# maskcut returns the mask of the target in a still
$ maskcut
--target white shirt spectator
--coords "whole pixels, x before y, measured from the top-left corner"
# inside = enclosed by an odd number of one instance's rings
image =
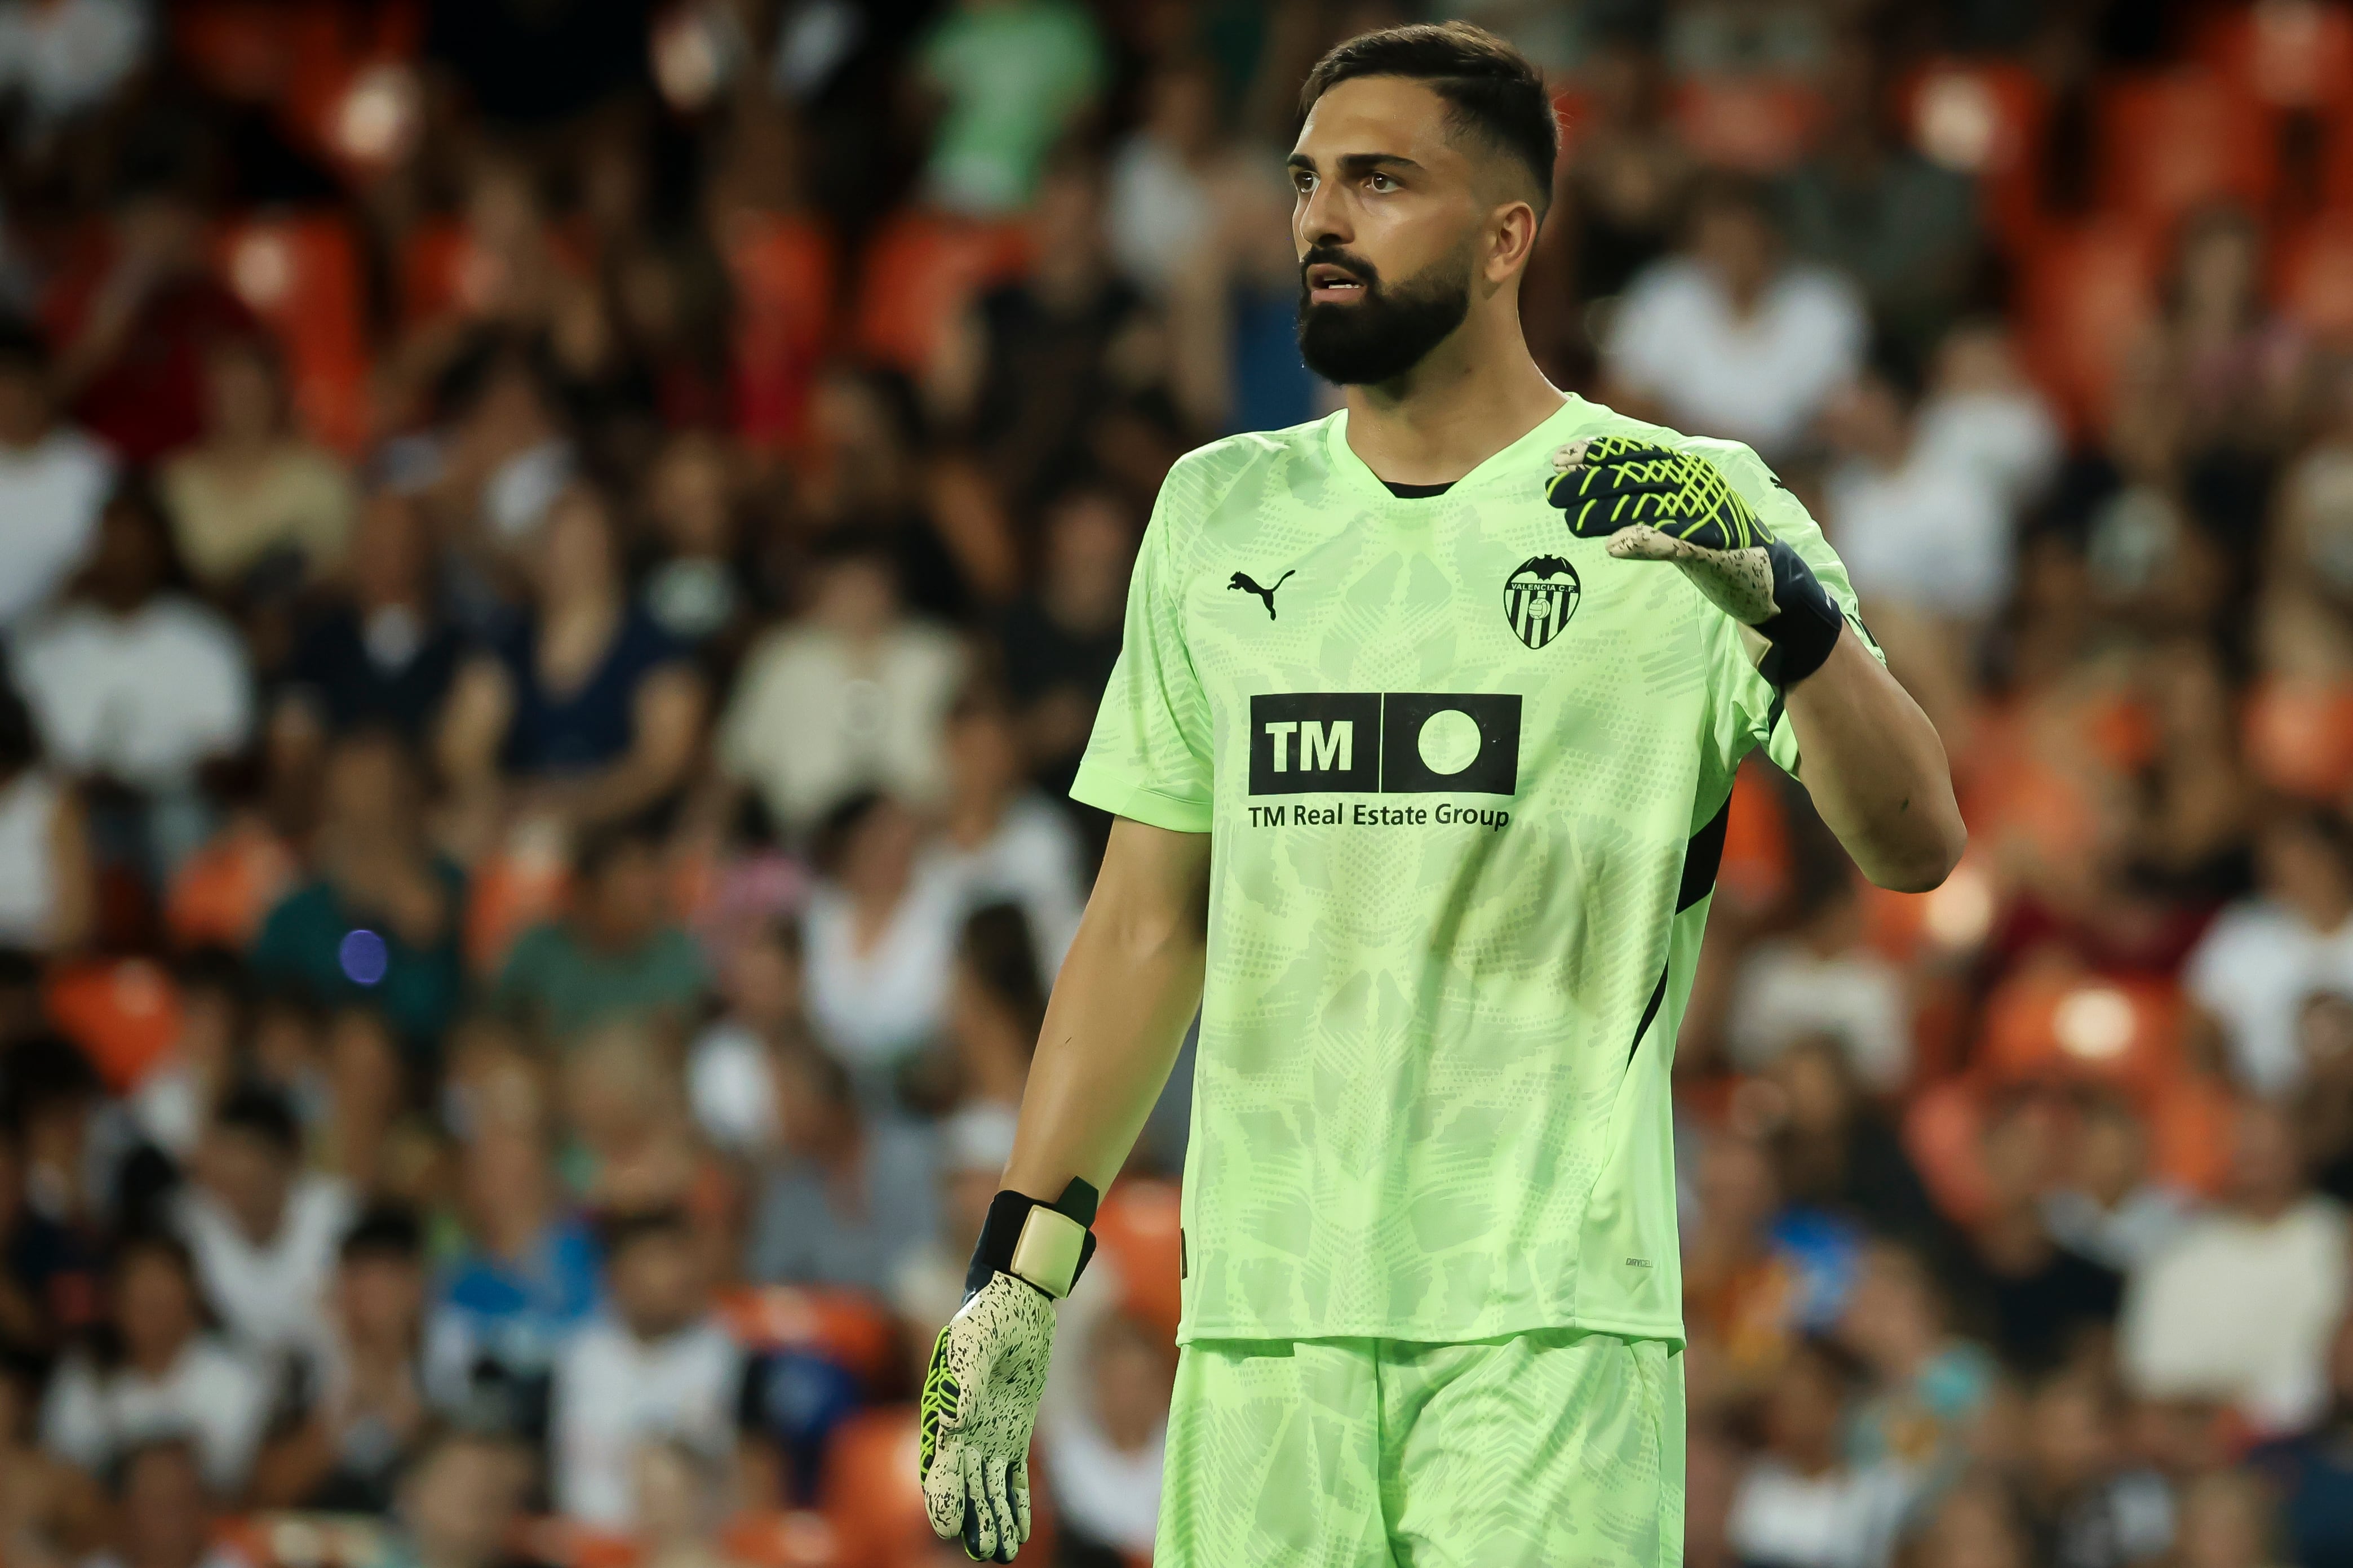
[[[20,630],[15,640],[16,674],[51,760],[74,773],[106,773],[140,788],[166,789],[187,784],[199,763],[243,745],[253,723],[251,683],[243,647],[234,629],[215,613],[190,599],[166,594],[126,616],[117,616],[90,604],[70,603]]]
[[[1068,816],[1036,792],[1026,792],[1007,809],[993,837],[968,852],[948,846],[937,853],[963,886],[966,910],[997,901],[1018,903],[1027,919],[1039,955],[1042,984],[1050,988],[1074,934],[1084,905],[1086,879],[1081,868],[1080,842]]]
[[[0,98],[21,90],[37,128],[43,129],[79,109],[93,106],[111,92],[140,61],[148,39],[147,8],[132,0],[0,0]]]
[[[2104,1208],[2089,1193],[2067,1187],[2045,1194],[2040,1205],[2045,1222],[2054,1238],[2073,1251],[2123,1273],[2154,1261],[2173,1241],[2189,1217],[2189,1207],[2181,1195],[2155,1183],[2147,1183],[2129,1194],[2113,1208]]]
[[[79,1353],[62,1363],[48,1390],[40,1422],[43,1446],[97,1475],[129,1448],[156,1438],[185,1437],[193,1441],[207,1481],[218,1495],[233,1495],[241,1489],[260,1440],[269,1410],[267,1382],[249,1363],[213,1338],[201,1336],[187,1343],[164,1376],[151,1379],[127,1367],[103,1369]]]
[[[838,888],[821,883],[812,893],[805,917],[808,1015],[827,1046],[855,1070],[881,1069],[930,1042],[940,1024],[961,921],[965,911],[965,886],[952,866],[939,857],[926,856],[917,865],[905,893],[879,942],[863,953],[858,948],[851,900]]]
[[[828,628],[812,625],[786,626],[762,641],[750,654],[721,727],[717,751],[727,773],[756,788],[777,822],[789,828],[806,827],[830,807],[860,788],[876,787],[913,804],[938,800],[945,784],[941,736],[944,721],[964,671],[964,657],[955,636],[938,627],[903,622],[862,651]]]
[[[0,629],[12,627],[54,595],[88,552],[93,542],[97,519],[116,480],[116,465],[105,447],[79,431],[58,426],[28,449],[0,447]],[[0,42],[0,59],[5,57],[5,42]]]
[[[1044,1422],[1039,1436],[1055,1498],[1070,1523],[1092,1540],[1110,1545],[1141,1561],[1149,1557],[1154,1544],[1161,1494],[1166,1443],[1166,1425],[1155,1430],[1148,1442],[1131,1454],[1116,1448],[1092,1421],[1082,1417]]]
[[[252,1242],[222,1205],[199,1186],[191,1186],[179,1196],[174,1214],[176,1227],[194,1257],[200,1282],[229,1333],[252,1353],[273,1356],[313,1354],[326,1317],[325,1300],[342,1239],[356,1216],[356,1202],[351,1189],[338,1179],[313,1173],[299,1177],[292,1187],[278,1234],[261,1246]]]
[[[55,933],[59,891],[53,846],[58,813],[67,799],[59,781],[44,768],[28,767],[0,786],[0,943],[37,952],[47,950]]]
[[[2008,596],[2013,574],[2012,518],[2002,496],[1988,479],[1915,438],[1903,462],[1889,468],[1853,458],[1833,467],[1826,487],[1824,521],[1828,534],[1864,600],[1884,599],[1956,617],[1982,618],[1996,611]]]
[[[2232,1403],[2263,1432],[2282,1433],[2299,1429],[2324,1412],[2329,1394],[2326,1365],[2327,1346],[2347,1306],[2347,1218],[2338,1205],[2325,1197],[2307,1194],[2270,1222],[2224,1210],[2195,1219],[2170,1247],[2130,1277],[2119,1326],[2119,1359],[2127,1384],[2136,1394],[2153,1398],[2216,1398]]]
[[[698,1035],[688,1056],[687,1079],[690,1102],[697,1123],[716,1146],[732,1153],[755,1156],[774,1148],[778,1135],[775,1081],[769,1067],[767,1045],[756,1030],[733,1018],[722,1018]]]
[[[625,1530],[634,1522],[633,1453],[641,1440],[676,1439],[717,1460],[732,1456],[745,1363],[744,1352],[716,1322],[705,1321],[661,1340],[645,1342],[612,1319],[601,1319],[580,1331],[557,1364],[551,1415],[554,1500],[558,1512],[596,1529]]]
[[[1208,185],[1176,149],[1154,136],[1138,133],[1126,140],[1112,157],[1105,221],[1113,256],[1121,271],[1158,297],[1168,294],[1185,269],[1200,259],[1208,237],[1215,228],[1217,216]]]
[[[1735,1063],[1746,1072],[1761,1071],[1804,1035],[1827,1034],[1837,1038],[1857,1079],[1875,1092],[1891,1092],[1903,1087],[1910,1072],[1910,1017],[1901,972],[1875,952],[1863,949],[1826,958],[1801,941],[1781,940],[1761,943],[1742,964],[1727,1021],[1727,1044]]]
[[[2029,390],[2010,393],[1986,391],[1935,394],[1921,404],[1915,419],[1915,451],[1932,462],[1966,470],[1992,487],[2007,506],[2014,510],[2034,500],[2053,477],[2063,451],[2063,435],[2049,407]]]
[[[1819,1477],[1806,1477],[1777,1457],[1758,1458],[1744,1475],[1735,1495],[1726,1527],[1728,1539],[1738,1560],[1801,1568],[1878,1568],[1887,1562],[1914,1490],[1913,1483],[1902,1469],[1891,1464],[1876,1464],[1857,1469],[1841,1468]]]
[[[2332,931],[2316,931],[2289,909],[2265,900],[2250,900],[2227,909],[2216,919],[2188,959],[2183,980],[2191,996],[2223,1025],[2236,1074],[2257,1093],[2270,1096],[2293,1089],[2303,1077],[2304,1064],[2297,1042],[2297,1019],[2305,1000],[2316,990],[2353,994],[2353,919]]]
[[[1621,300],[1605,352],[1611,372],[1620,380],[1663,404],[1668,421],[1687,431],[1740,440],[1774,458],[1804,436],[1829,395],[1856,372],[1868,342],[1868,320],[1855,289],[1837,274],[1808,264],[1787,267],[1765,288],[1751,315],[1742,320],[1713,272],[1686,257],[1657,262],[1635,279]]]

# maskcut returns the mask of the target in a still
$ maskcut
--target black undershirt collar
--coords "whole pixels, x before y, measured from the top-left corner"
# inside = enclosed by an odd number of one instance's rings
[[[1395,496],[1400,499],[1415,500],[1433,498],[1443,494],[1451,489],[1455,481],[1421,485],[1405,484],[1383,480],[1385,487]]]

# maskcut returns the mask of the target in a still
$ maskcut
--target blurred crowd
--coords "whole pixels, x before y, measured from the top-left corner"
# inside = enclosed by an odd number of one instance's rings
[[[0,1561],[38,1568],[634,1568],[926,1563],[909,1402],[1004,1162],[1043,1004],[1109,826],[1063,796],[1117,647],[1128,565],[1163,472],[1198,442],[1337,406],[1297,361],[1284,174],[1297,80],[1324,47],[1414,9],[1360,0],[0,0]],[[1462,0],[1557,80],[1567,145],[1524,313],[1555,381],[1635,413],[1754,444],[1823,522],[1893,662],[1946,736],[1973,841],[1953,880],[1916,899],[1862,887],[1795,784],[1758,759],[1743,773],[1677,1071],[1694,1568],[2316,1568],[2353,1556],[2353,16],[2336,5],[2074,0]],[[1066,1309],[1038,1453],[1042,1561],[1133,1565],[1149,1557],[1173,1352],[1187,1058],[1103,1212],[1102,1259]]]

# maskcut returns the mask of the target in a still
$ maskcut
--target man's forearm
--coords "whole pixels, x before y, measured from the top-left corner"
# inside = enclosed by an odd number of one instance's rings
[[[1877,886],[1903,891],[1924,891],[1939,885],[1957,861],[1967,840],[1942,742],[1916,703],[1851,631],[1843,634],[1820,668],[1788,689],[1785,710],[1799,742],[1803,781],[1818,811],[1866,876]]]
[[[1122,820],[1114,827],[1111,849],[1052,993],[1025,1091],[1015,1150],[1005,1176],[1006,1187],[1050,1202],[1075,1175],[1105,1191],[1124,1161],[1164,1085],[1201,994],[1206,949],[1207,835],[1178,835]]]

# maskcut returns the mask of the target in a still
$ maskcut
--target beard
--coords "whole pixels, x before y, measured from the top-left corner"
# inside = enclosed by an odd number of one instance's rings
[[[1334,247],[1315,247],[1303,258],[1297,339],[1303,360],[1311,371],[1337,385],[1377,384],[1404,376],[1464,321],[1470,304],[1470,268],[1467,258],[1440,261],[1394,285],[1384,284],[1371,264]],[[1305,278],[1308,266],[1326,263],[1345,268],[1362,285],[1362,296],[1352,303],[1311,303]]]

